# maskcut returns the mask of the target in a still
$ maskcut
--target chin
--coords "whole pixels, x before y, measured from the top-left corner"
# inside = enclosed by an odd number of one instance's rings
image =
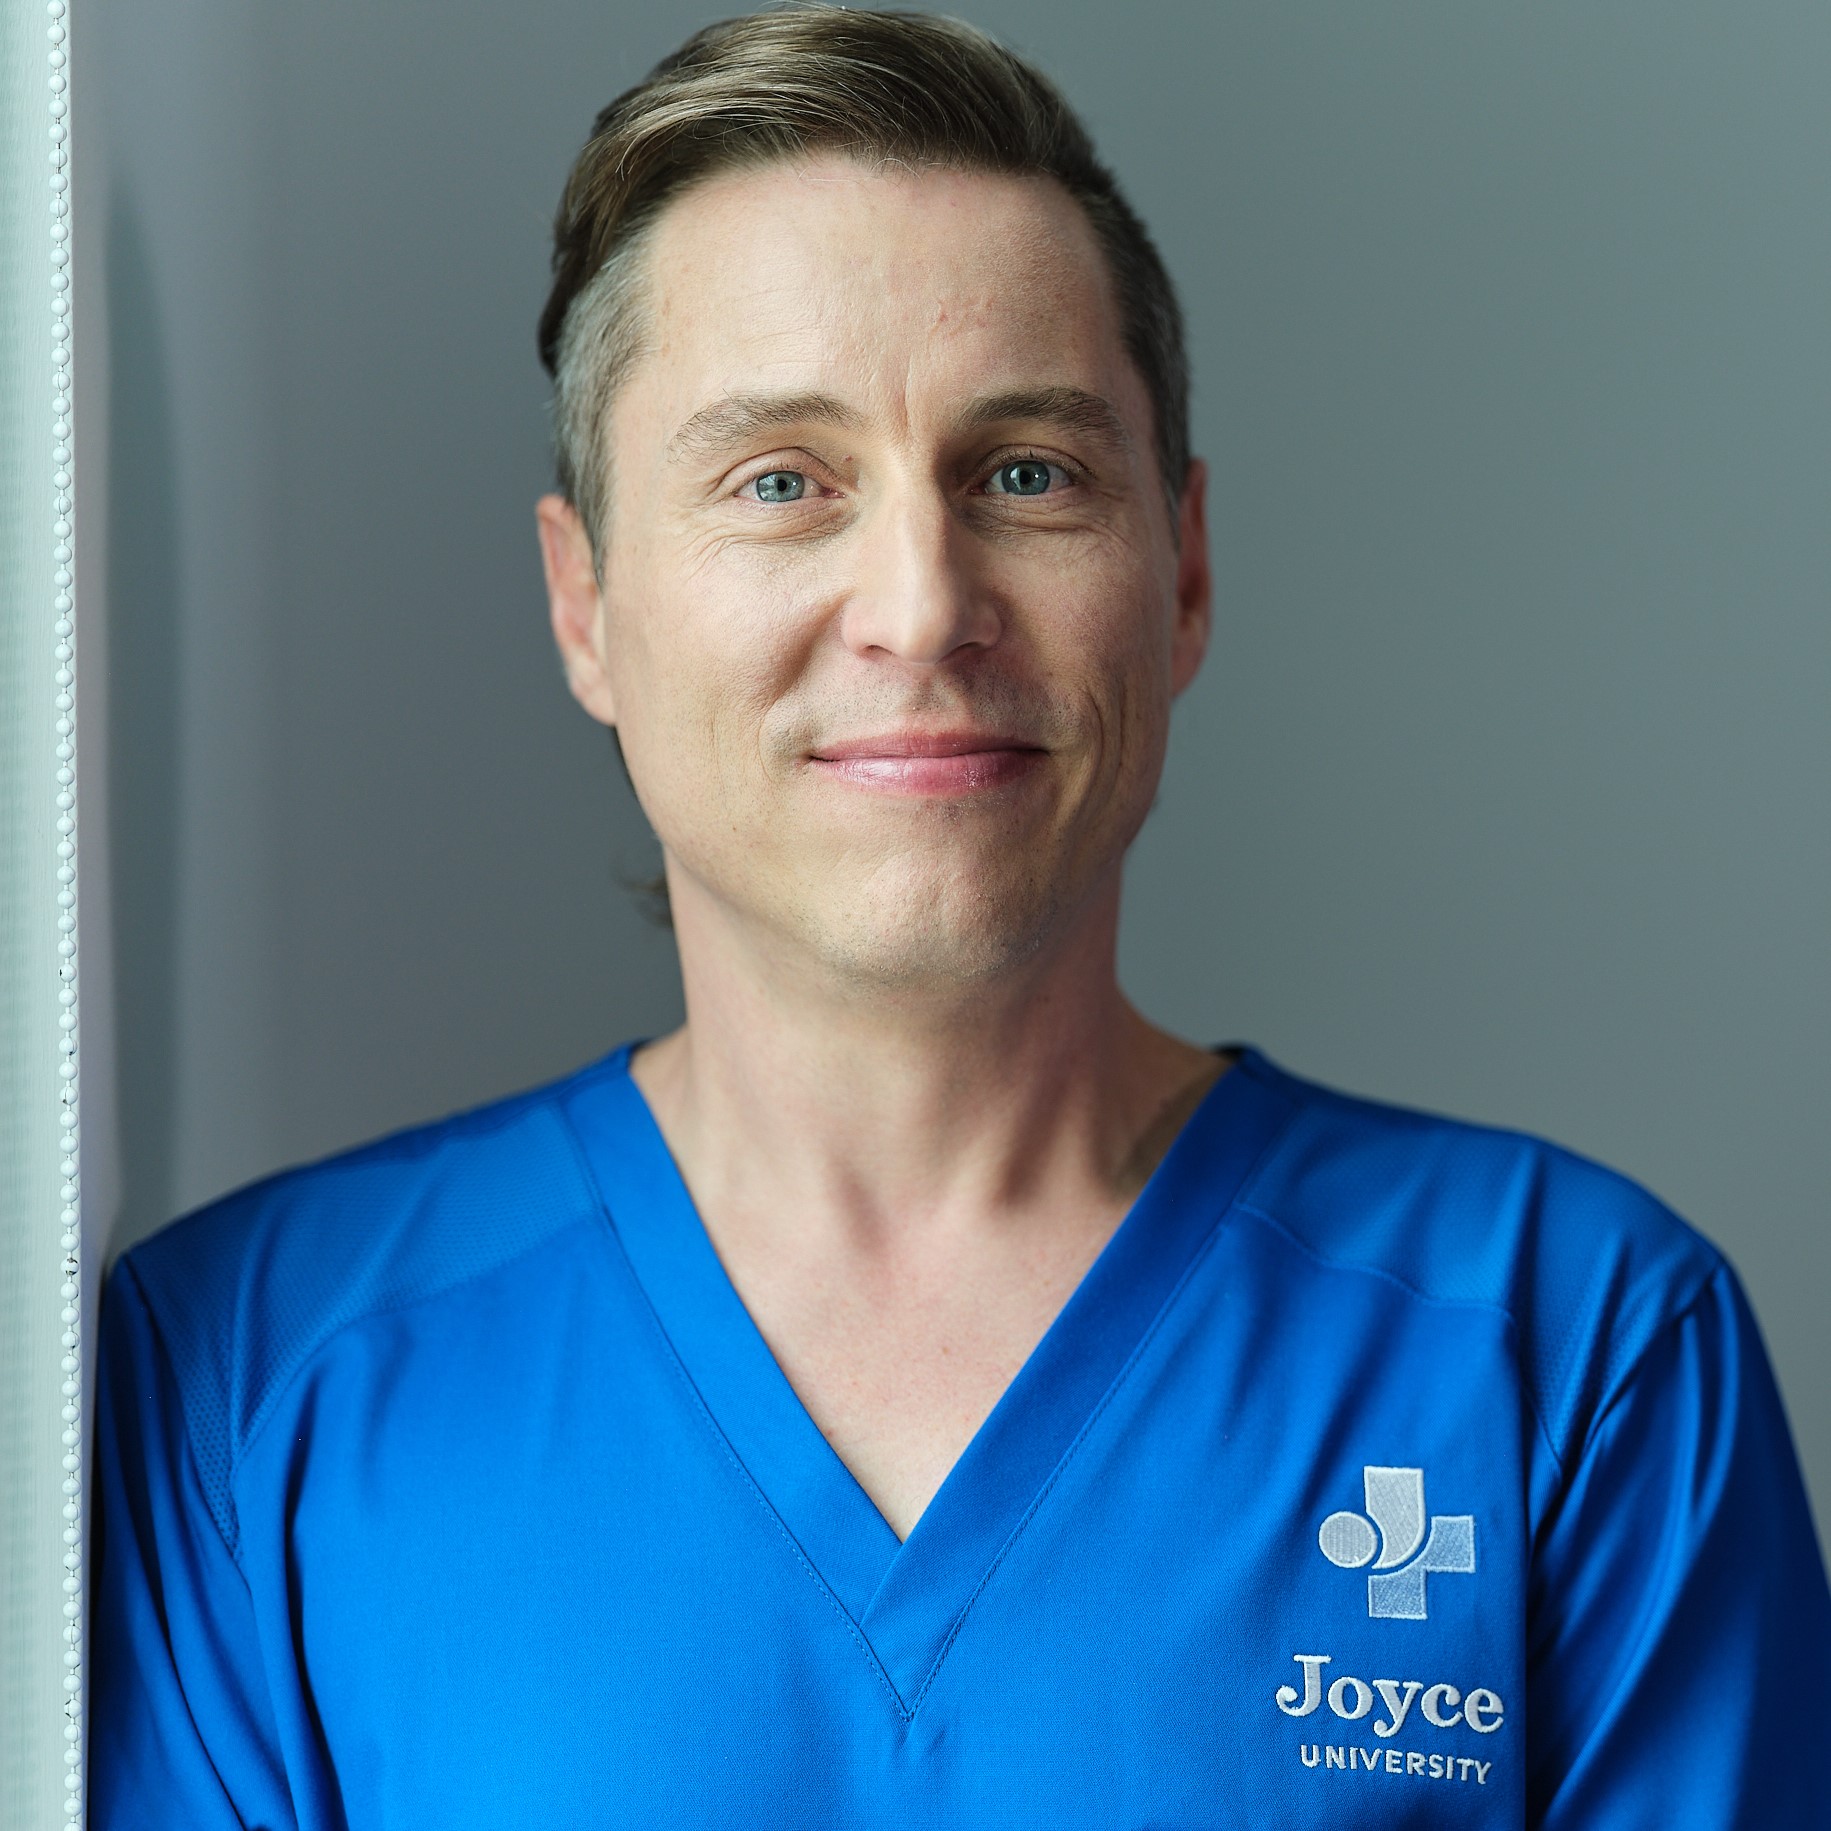
[[[848,896],[838,896],[807,908],[804,935],[815,953],[841,977],[881,990],[914,989],[929,985],[972,985],[994,980],[1038,954],[1055,926],[1062,900],[1045,878],[1005,871],[984,877],[883,872]]]

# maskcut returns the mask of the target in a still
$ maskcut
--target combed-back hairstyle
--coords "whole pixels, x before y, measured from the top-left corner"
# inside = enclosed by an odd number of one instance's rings
[[[555,227],[552,287],[538,325],[541,360],[552,376],[559,487],[581,514],[598,558],[607,491],[604,427],[609,404],[642,341],[639,260],[646,234],[667,202],[693,183],[724,171],[831,151],[912,166],[1052,177],[1082,206],[1110,266],[1126,344],[1153,401],[1157,461],[1174,511],[1188,464],[1188,374],[1180,309],[1159,254],[1062,95],[1047,78],[970,24],[930,15],[799,5],[724,21],[699,32],[600,113],[568,177]]]

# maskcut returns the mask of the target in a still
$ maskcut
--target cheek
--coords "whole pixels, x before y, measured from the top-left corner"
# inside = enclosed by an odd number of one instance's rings
[[[702,814],[718,806],[734,807],[762,792],[769,757],[764,740],[769,716],[805,668],[812,632],[795,607],[806,597],[779,568],[735,567],[715,549],[673,576],[650,574],[644,588],[627,592],[612,619],[608,656],[632,778],[665,841],[669,809],[682,805]]]
[[[1172,649],[1168,620],[1156,598],[1134,575],[1113,580],[1109,592],[1090,595],[1052,620],[1050,650],[1042,658],[1044,673],[1079,679],[1101,751],[1100,767],[1120,776],[1151,766],[1162,750],[1172,692]]]

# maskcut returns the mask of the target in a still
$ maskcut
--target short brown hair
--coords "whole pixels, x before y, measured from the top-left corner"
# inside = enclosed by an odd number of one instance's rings
[[[801,5],[722,21],[700,31],[601,112],[569,175],[555,225],[552,287],[539,322],[539,354],[553,381],[559,487],[580,511],[597,552],[605,494],[601,431],[611,396],[634,356],[639,336],[635,265],[644,235],[669,200],[693,182],[727,170],[831,150],[925,166],[1053,178],[1081,204],[1109,263],[1127,346],[1153,401],[1157,461],[1174,508],[1188,467],[1188,372],[1181,313],[1162,259],[1061,93],[1038,71],[970,24],[930,15]]]

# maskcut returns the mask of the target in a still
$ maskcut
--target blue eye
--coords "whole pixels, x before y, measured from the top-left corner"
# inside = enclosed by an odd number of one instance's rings
[[[988,486],[992,492],[1023,496],[1038,496],[1049,491],[1054,466],[1037,459],[1019,459],[1003,466],[993,474]]]
[[[808,481],[804,474],[790,470],[779,470],[764,474],[755,480],[754,487],[757,499],[767,503],[794,502],[804,495]]]

